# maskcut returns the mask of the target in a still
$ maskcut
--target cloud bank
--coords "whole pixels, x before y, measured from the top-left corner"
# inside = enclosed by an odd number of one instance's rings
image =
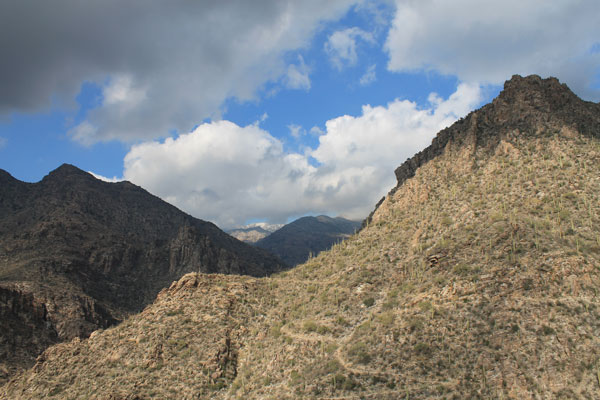
[[[50,2],[23,0],[2,2],[0,6],[0,47],[3,51],[0,66],[0,114],[16,111],[34,112],[58,105],[75,107],[75,99],[84,81],[94,82],[100,86],[103,99],[102,104],[90,112],[82,123],[72,128],[70,134],[73,139],[86,144],[116,139],[126,141],[164,137],[172,130],[186,132],[205,118],[217,116],[225,99],[233,97],[243,100],[252,99],[260,87],[270,80],[288,88],[307,90],[310,86],[307,67],[302,59],[288,67],[284,61],[285,53],[308,45],[313,35],[325,20],[340,18],[356,0],[302,0],[167,1],[151,0],[140,2],[113,0],[88,0],[83,7],[80,0],[58,0]]]
[[[398,72],[406,71],[434,70],[443,74],[454,75],[464,82],[500,84],[514,74],[529,75],[555,76],[568,84],[578,95],[593,99],[600,99],[600,90],[589,87],[600,77],[600,52],[594,52],[593,48],[600,40],[600,3],[596,0],[560,0],[549,2],[542,0],[509,0],[500,2],[473,0],[458,0],[454,1],[436,0],[414,1],[396,0],[397,10],[384,47],[389,54],[389,70]]]
[[[133,146],[125,159],[124,177],[197,217],[212,221],[225,228],[241,225],[252,219],[263,219],[273,223],[284,223],[289,216],[321,213],[340,214],[350,218],[363,218],[370,212],[376,201],[394,185],[393,169],[417,151],[428,145],[436,133],[473,109],[482,100],[478,86],[461,84],[447,100],[432,93],[428,108],[419,108],[414,102],[397,99],[384,106],[364,106],[360,116],[343,116],[327,121],[318,146],[303,153],[285,153],[283,143],[257,124],[239,126],[227,120],[202,124],[192,132],[162,141],[147,142]]]

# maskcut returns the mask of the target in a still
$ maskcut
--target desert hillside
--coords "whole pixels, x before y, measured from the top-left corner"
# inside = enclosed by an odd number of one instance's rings
[[[430,146],[397,169],[398,186],[379,204],[362,231],[296,268],[263,279],[190,273],[164,291],[141,313],[116,326],[92,333],[91,338],[53,346],[38,358],[36,365],[0,389],[2,396],[13,399],[55,398],[126,399],[170,398],[259,399],[457,399],[478,398],[545,399],[600,398],[600,134],[600,105],[580,100],[558,80],[514,76],[497,99],[441,132]]]
[[[266,252],[243,243],[222,232],[214,224],[194,218],[129,182],[109,183],[101,181],[74,166],[64,164],[37,183],[24,183],[0,169],[0,383],[20,368],[31,367],[40,353],[51,344],[77,337],[84,338],[97,329],[107,327],[142,309],[154,300],[159,291],[189,272],[214,272],[263,276],[286,268],[280,261]]]

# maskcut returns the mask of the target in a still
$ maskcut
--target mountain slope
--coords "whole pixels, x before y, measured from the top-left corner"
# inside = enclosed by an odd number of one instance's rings
[[[48,349],[35,366],[0,390],[8,398],[37,398],[54,395],[63,398],[183,398],[250,399],[335,398],[354,399],[573,398],[592,399],[600,397],[600,306],[597,295],[600,289],[600,130],[589,128],[600,124],[600,105],[582,102],[554,79],[512,77],[498,99],[448,129],[452,133],[440,153],[421,163],[383,200],[362,231],[295,269],[263,279],[189,274],[160,294],[156,302],[120,325],[92,335],[89,340],[62,344]],[[549,116],[547,103],[567,98],[568,114],[558,104]],[[572,120],[572,115],[588,115],[588,119]]]
[[[334,244],[345,239],[354,233],[360,227],[360,223],[339,217],[333,218],[322,215],[315,217],[309,216],[298,219],[286,225],[264,238],[254,243],[258,247],[263,248],[280,257],[284,262],[290,266],[294,266],[303,262],[322,251],[328,249]]]
[[[63,165],[39,182],[31,184],[18,181],[4,171],[0,171],[0,313],[4,317],[1,322],[0,349],[4,374],[15,365],[32,365],[35,358],[49,343],[85,336],[99,328],[105,328],[153,301],[159,291],[186,273],[191,271],[245,274],[261,276],[283,269],[283,265],[273,256],[233,239],[210,223],[193,218],[129,182],[105,183],[71,165]],[[32,329],[38,332],[25,340],[22,333]]]

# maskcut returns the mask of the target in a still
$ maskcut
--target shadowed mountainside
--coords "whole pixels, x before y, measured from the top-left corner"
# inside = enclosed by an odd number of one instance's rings
[[[159,291],[188,272],[244,274],[262,276],[281,270],[284,266],[276,258],[226,235],[213,224],[193,218],[129,182],[109,183],[101,181],[71,165],[63,165],[37,183],[23,183],[0,169],[0,313],[2,317],[0,333],[1,372],[5,377],[14,366],[32,365],[35,358],[48,344],[77,337],[84,337],[98,328],[106,328],[153,301]]]
[[[0,389],[0,394],[12,399],[50,397],[104,399],[189,398],[242,399],[338,399],[600,398],[600,302],[600,105],[580,100],[555,79],[514,76],[497,99],[440,133],[432,146],[400,168],[399,185],[382,200],[362,231],[296,268],[265,278],[188,274],[162,292],[151,306],[119,325],[93,334],[87,341],[76,340],[49,348],[33,367]]]
[[[339,217],[333,218],[321,215],[316,217],[309,216],[300,218],[286,225],[264,238],[254,243],[258,247],[263,248],[280,257],[288,266],[294,266],[301,263],[323,251],[328,249],[335,244],[355,233],[360,227],[360,222],[356,222]]]

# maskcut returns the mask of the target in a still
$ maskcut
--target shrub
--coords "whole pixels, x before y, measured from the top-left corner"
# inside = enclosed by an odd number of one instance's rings
[[[344,375],[340,374],[336,374],[332,379],[332,386],[336,389],[340,389],[349,391],[354,389],[359,386],[357,382],[353,379],[351,377],[347,377]]]
[[[367,307],[370,307],[374,305],[375,301],[376,300],[372,297],[368,297],[363,300],[363,304]]]
[[[303,324],[303,329],[307,332],[313,332],[317,331],[318,327],[317,323],[315,321],[311,320],[305,320]]]
[[[293,369],[290,373],[290,383],[293,385],[297,385],[301,382],[302,378],[298,371],[294,370]]]
[[[371,356],[368,351],[367,346],[364,342],[359,342],[354,344],[349,348],[347,353],[349,357],[355,359],[358,363],[363,364],[368,364],[371,360]]]
[[[543,335],[550,335],[555,333],[555,330],[553,328],[546,325],[543,325],[542,327],[542,331]]]
[[[426,343],[420,342],[414,346],[414,349],[417,354],[426,355],[428,355],[429,354],[431,350],[429,345]]]

